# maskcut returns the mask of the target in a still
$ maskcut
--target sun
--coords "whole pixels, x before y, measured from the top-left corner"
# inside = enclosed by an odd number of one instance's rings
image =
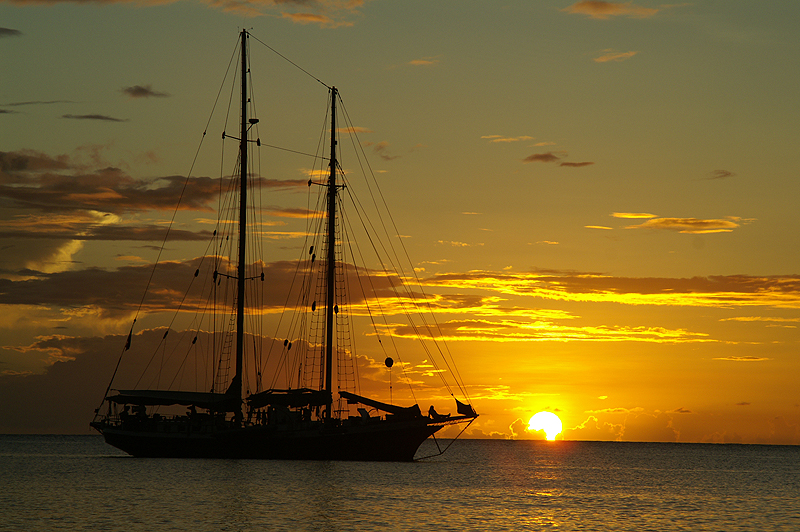
[[[529,421],[528,430],[531,431],[535,431],[544,430],[547,440],[551,441],[555,440],[556,436],[562,431],[562,423],[559,417],[554,413],[545,411],[541,411],[532,416]]]

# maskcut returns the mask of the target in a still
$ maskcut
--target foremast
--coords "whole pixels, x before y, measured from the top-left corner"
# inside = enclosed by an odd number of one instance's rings
[[[326,335],[325,358],[325,387],[328,397],[332,398],[333,352],[334,339],[335,289],[335,280],[336,198],[336,170],[337,166],[336,151],[336,99],[338,93],[336,87],[331,87],[331,123],[330,156],[330,172],[328,184],[328,235],[326,285]],[[333,403],[331,403],[325,412],[325,420],[330,421],[332,412]]]

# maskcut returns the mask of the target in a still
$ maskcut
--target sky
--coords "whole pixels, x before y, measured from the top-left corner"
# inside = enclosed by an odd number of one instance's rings
[[[800,70],[799,2],[779,1],[612,2],[559,0],[396,2],[376,0],[63,2],[56,0],[1,0],[0,13],[0,433],[89,433],[88,423],[105,390],[175,200],[189,169],[201,185],[180,213],[178,254],[189,264],[189,245],[206,239],[213,214],[208,193],[219,162],[194,156],[242,27],[326,84],[338,86],[424,288],[436,303],[437,317],[479,417],[466,431],[468,437],[544,439],[544,432],[526,430],[535,412],[554,411],[563,421],[562,439],[736,443],[800,444],[800,226],[796,203],[800,193]],[[268,89],[258,101],[262,141],[300,147],[318,133],[327,94],[323,86],[272,54],[253,75]],[[262,174],[271,185],[272,271],[278,276],[297,255],[305,222],[290,213],[306,204],[307,162],[288,158]],[[384,374],[369,373],[376,396],[388,400]],[[136,336],[141,344],[151,342],[155,325],[146,321]]]

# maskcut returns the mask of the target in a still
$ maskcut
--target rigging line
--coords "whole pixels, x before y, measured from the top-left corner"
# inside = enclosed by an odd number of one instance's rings
[[[332,88],[326,84],[316,77],[274,49],[250,33],[247,33],[250,37],[261,44],[280,57],[304,73],[330,90]]]
[[[353,258],[353,265],[356,275],[355,275],[364,297],[364,301],[372,326],[382,350],[386,354],[386,350],[381,339],[381,334],[375,321],[366,291],[362,282],[361,275],[358,274],[358,266],[355,264],[356,254],[353,250],[353,240],[347,241]],[[363,265],[362,269],[366,272],[366,277],[373,294],[377,293],[365,261],[360,248],[356,241],[355,248]],[[350,234],[355,234],[351,222],[348,216],[342,216],[343,220],[346,227],[349,227]],[[378,309],[382,314],[382,309],[380,305],[380,301],[376,300],[378,305]]]
[[[445,387],[452,396],[453,394],[452,390],[448,382],[444,379],[444,375],[440,369],[435,357],[432,356],[432,353],[425,342],[421,340],[422,336],[419,332],[419,330],[410,312],[401,298],[399,301],[404,312],[411,326],[419,337],[424,350],[428,355],[437,372],[440,379]],[[402,283],[401,288],[412,302],[423,322],[423,324],[428,331],[431,331],[431,327],[428,324],[424,313],[421,311],[420,306],[417,302],[409,286]],[[459,376],[453,373],[448,363],[446,358],[437,344],[436,339],[431,333],[430,338],[436,347],[439,353],[442,357],[445,363],[450,370],[456,380],[456,384],[461,390],[461,386],[458,380]],[[406,277],[401,265],[395,266],[388,251],[384,246],[382,241],[379,240],[380,243],[387,255],[387,258],[396,271],[398,268],[404,277]],[[356,196],[348,191],[348,193],[353,200],[353,204],[357,207],[362,205]],[[373,249],[375,249],[376,255],[379,255],[372,241],[370,234],[359,213],[363,226],[373,245]],[[386,276],[395,293],[399,295],[395,286],[390,277]],[[395,258],[398,262],[400,260],[391,244],[391,239],[389,239],[389,243],[390,247],[394,253]],[[384,269],[384,272],[388,274],[386,267],[381,259],[382,265]],[[370,226],[375,230],[377,238],[377,231],[370,221]],[[384,225],[384,234],[389,238]],[[389,337],[394,341],[393,337]],[[380,214],[378,211],[379,217],[380,219]],[[343,178],[345,177],[343,172]],[[375,205],[376,209],[377,205]],[[357,212],[359,212],[357,208]]]
[[[283,151],[297,154],[317,159],[325,160],[329,160],[329,158],[315,154],[311,154],[309,153],[291,149],[269,144],[263,143],[260,145],[263,147],[267,147]]]
[[[440,339],[439,341],[432,337],[431,338],[438,351],[439,351],[447,367],[455,377],[456,384],[465,397],[470,398],[463,383],[460,373],[454,363],[452,353],[444,339],[444,335],[432,309],[429,301],[426,305],[431,315],[432,320],[439,333]],[[399,234],[396,224],[388,208],[386,201],[378,184],[368,160],[365,155],[364,160],[366,164],[370,175],[375,183],[378,193],[383,203],[392,226],[395,230],[395,234]],[[398,239],[407,261],[412,266],[411,270],[419,288],[425,298],[427,296],[420,280],[414,268],[407,250],[402,239]],[[353,125],[340,94],[339,99],[343,113],[347,121],[351,126]],[[440,346],[440,341],[452,361],[452,368]],[[355,139],[358,140],[357,132],[355,128],[351,128]],[[419,315],[427,327],[427,321],[422,313]],[[405,271],[399,263],[399,256],[398,263],[401,272],[405,277]],[[378,210],[379,218],[383,225],[383,218]],[[366,180],[371,196],[372,194],[372,189]],[[384,231],[388,238],[388,233],[384,227]],[[390,246],[394,252],[394,247],[390,242]],[[356,145],[361,146],[360,140]],[[361,164],[361,160],[359,157],[359,164]],[[363,147],[361,150],[363,154]]]
[[[284,312],[281,313],[278,323],[275,329],[275,334],[276,340],[284,316],[291,296],[291,289],[294,285],[294,281],[297,277],[299,269],[304,261],[302,255],[299,260],[293,277],[291,286],[284,303]],[[328,115],[328,110],[331,105],[326,105],[326,111],[317,145],[317,153],[311,156],[317,161],[329,159],[319,155],[322,149],[325,134]],[[313,235],[311,231],[312,220],[317,217],[306,216],[306,230],[303,250],[308,249],[309,237]],[[270,347],[266,357],[263,361],[260,369],[263,372],[272,356],[273,347],[275,343],[273,342]],[[307,212],[311,212],[310,205],[311,193],[310,182],[309,185],[307,199]],[[320,197],[318,194],[316,212],[319,212],[320,201]],[[316,172],[316,166],[311,170],[310,181]],[[289,333],[294,328],[293,319],[289,326]],[[278,372],[273,378],[272,385],[275,386]],[[274,146],[263,145],[288,151],[294,151]],[[298,296],[302,301],[303,291],[301,286],[301,292]],[[294,152],[304,155],[310,155],[302,152]],[[330,103],[330,95],[328,98],[328,104]],[[252,39],[259,40],[251,35]],[[285,363],[289,364],[288,359]],[[314,242],[316,248],[317,242]],[[300,336],[303,335],[301,330]]]
[[[359,210],[360,203],[353,193],[350,192],[351,188],[347,187],[348,194],[353,200],[353,204],[360,221],[372,246],[378,261],[379,261],[393,292],[399,296],[397,288],[392,280],[388,270],[376,246],[371,234],[367,228],[367,224],[364,223],[364,219],[361,215],[361,210]],[[400,356],[400,352],[395,341],[394,335],[387,333],[392,343],[396,355],[401,363],[401,368],[413,397],[416,403],[416,397],[411,382],[406,373],[405,366]],[[405,314],[409,321],[414,332],[421,338],[416,325],[411,317],[410,313],[406,309],[402,299],[398,297],[398,301],[403,309]],[[440,372],[439,376],[446,388],[450,391],[450,386],[443,378]],[[420,342],[424,350],[430,355],[426,343],[421,340]],[[389,326],[384,315],[384,318],[388,330]],[[343,178],[346,182],[346,178],[343,174]]]
[[[193,159],[177,204],[174,211],[152,269],[142,297],[136,311],[130,331],[129,336],[132,337],[133,327],[141,311],[158,264],[164,249],[179,208],[181,200],[186,189],[197,160],[211,121],[213,117],[223,88],[227,79],[238,45],[238,41],[230,60],[225,75],[221,84],[210,113],[199,144]],[[104,397],[107,396],[112,386],[121,363],[122,357],[129,347],[129,343],[121,352]]]

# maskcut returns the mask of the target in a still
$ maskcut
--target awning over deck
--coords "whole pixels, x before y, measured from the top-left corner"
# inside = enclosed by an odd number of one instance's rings
[[[233,395],[217,393],[161,390],[118,390],[116,395],[106,397],[110,401],[119,404],[129,404],[143,406],[149,406],[160,405],[165,406],[174,405],[193,406],[209,410],[233,412],[240,408],[240,399]]]
[[[300,388],[298,389],[272,389],[250,395],[247,399],[248,404],[253,408],[258,408],[269,405],[277,405],[295,408],[309,406],[307,407],[326,406],[332,403],[331,394],[325,390],[314,390],[306,388]]]

